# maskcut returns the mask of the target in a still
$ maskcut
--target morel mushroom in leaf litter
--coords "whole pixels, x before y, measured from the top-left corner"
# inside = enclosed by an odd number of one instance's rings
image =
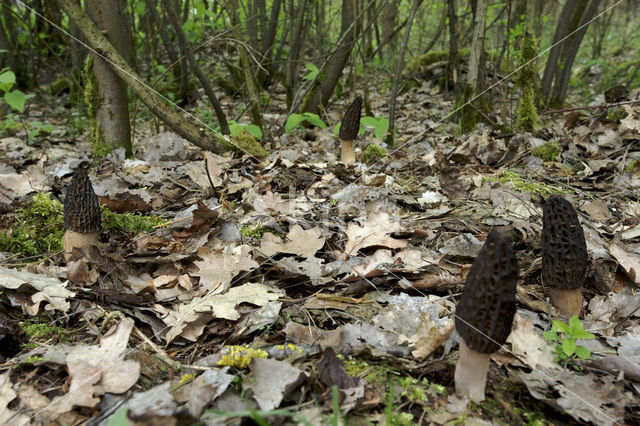
[[[559,196],[553,195],[546,200],[543,211],[542,248],[542,271],[543,283],[552,303],[562,315],[570,316],[581,313],[583,299],[581,290],[585,280],[588,262],[588,257],[584,233],[575,210],[567,200]]]
[[[492,230],[472,265],[467,277],[464,289],[457,306],[455,323],[456,329],[461,338],[460,345],[460,354],[455,373],[456,393],[476,401],[484,400],[486,377],[491,353],[496,352],[506,340],[511,330],[513,318],[516,310],[516,286],[518,278],[518,270],[512,247],[511,242],[497,231]]]
[[[360,121],[362,102],[362,97],[358,95],[348,108],[345,113],[342,120],[339,135],[342,142],[341,149],[341,159],[346,164],[351,163],[355,161],[355,154],[353,148],[353,142],[357,137],[360,125]]]
[[[69,259],[74,248],[85,248],[92,245],[98,245],[99,232],[101,228],[101,214],[97,198],[90,180],[85,170],[81,169],[77,169],[74,174],[68,187],[64,201],[64,218],[65,232],[63,240],[63,247],[65,254],[65,260]]]

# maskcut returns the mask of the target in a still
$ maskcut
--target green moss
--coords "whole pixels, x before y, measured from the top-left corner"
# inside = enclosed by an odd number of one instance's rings
[[[554,161],[557,157],[562,151],[561,145],[558,142],[552,141],[538,147],[532,152],[532,155],[541,159],[546,162]]]
[[[535,104],[536,102],[535,96],[533,88],[522,88],[522,96],[521,96],[516,114],[516,130],[531,131],[539,127],[540,121]]]
[[[37,342],[44,342],[54,338],[61,342],[67,342],[72,341],[63,327],[55,326],[51,326],[46,322],[37,323],[24,321],[19,322],[20,327],[31,340]]]
[[[498,182],[504,185],[509,185],[514,189],[521,192],[529,191],[530,192],[545,197],[555,194],[567,194],[572,192],[556,186],[548,185],[538,182],[530,180],[527,180],[521,175],[512,171],[504,170],[496,177],[487,177],[487,180]]]
[[[88,55],[81,75],[82,81],[84,85],[84,101],[86,108],[87,117],[89,121],[92,151],[95,157],[102,158],[110,152],[113,147],[103,146],[102,130],[96,119],[96,112],[100,102],[98,82],[93,71],[93,60],[91,55]]]
[[[261,224],[257,223],[250,223],[241,228],[240,231],[241,235],[246,237],[257,238],[262,238],[265,233],[270,231],[266,228],[264,228]]]
[[[607,111],[607,120],[614,123],[620,123],[621,120],[627,117],[628,114],[623,108],[619,107],[615,107],[613,108],[609,108]]]
[[[0,251],[13,253],[20,256],[39,256],[47,253],[60,251],[62,247],[62,238],[64,233],[63,212],[63,207],[60,202],[52,198],[49,193],[38,193],[32,199],[27,207],[16,212],[16,217],[11,229],[7,231],[0,231]]]
[[[467,104],[468,101],[474,97],[475,90],[465,83],[461,83],[461,93],[456,103],[456,109],[461,108],[458,114],[459,124],[459,130],[460,134],[465,134],[475,129],[477,124],[482,120],[482,116],[479,111],[488,111],[489,109],[485,96],[481,96],[473,100],[472,104]]]
[[[23,360],[20,364],[15,366],[15,368],[17,368],[21,365],[32,364],[40,364],[44,362],[48,361],[48,359],[42,357],[34,356],[30,356]]]
[[[117,229],[132,233],[146,232],[150,232],[157,226],[163,223],[162,219],[156,216],[146,216],[136,213],[128,213],[118,214],[101,205],[102,221],[102,229],[105,230]]]
[[[363,152],[363,157],[367,163],[372,163],[376,161],[385,156],[387,153],[385,149],[374,143],[372,143],[365,148]]]
[[[354,359],[355,360],[348,360],[344,362],[346,373],[351,376],[359,376],[366,372],[367,374],[363,377],[367,382],[376,383],[377,385],[381,385],[385,383],[389,374],[393,372],[392,368],[386,365],[374,365]]]
[[[220,141],[225,151],[232,150],[240,154],[249,154],[255,157],[262,158],[268,156],[268,152],[263,148],[255,138],[255,137],[245,130],[242,130],[238,135],[230,135],[231,143],[230,143],[220,137]]]
[[[628,172],[632,172],[636,170],[640,169],[640,157],[638,157],[630,162],[625,168],[625,171]]]
[[[0,231],[0,251],[12,253],[21,256],[39,256],[62,250],[62,240],[64,233],[63,205],[48,193],[37,193],[32,199],[27,208],[16,211],[16,217],[11,230]],[[106,230],[117,229],[132,233],[150,231],[163,222],[160,218],[153,216],[145,216],[133,213],[117,214],[100,205],[102,214],[102,228]]]
[[[535,59],[539,53],[538,42],[535,36],[532,32],[526,32],[522,42],[520,60],[520,66],[522,67],[518,73],[516,83],[520,90],[521,94],[516,116],[516,130],[531,131],[540,126],[540,119],[537,110],[537,105],[541,105],[541,98],[536,94],[541,92],[538,90],[539,84],[539,79]]]
[[[408,73],[413,73],[421,68],[426,67],[435,63],[449,60],[449,50],[441,50],[439,51],[430,51],[412,59],[407,64],[405,70]],[[470,48],[465,48],[458,51],[458,61],[460,62],[463,58],[467,58],[470,53]]]

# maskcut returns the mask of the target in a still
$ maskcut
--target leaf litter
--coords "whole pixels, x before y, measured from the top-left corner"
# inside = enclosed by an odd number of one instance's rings
[[[503,422],[523,421],[522,413],[556,423],[587,422],[597,424],[634,423],[639,419],[640,312],[637,292],[640,251],[640,209],[634,195],[640,186],[640,169],[627,167],[640,156],[638,107],[626,105],[627,116],[616,126],[597,120],[569,129],[552,120],[542,135],[521,134],[508,140],[484,128],[460,140],[450,135],[422,134],[407,149],[376,164],[337,165],[338,140],[326,129],[301,130],[274,141],[268,161],[260,165],[245,158],[199,152],[174,133],[165,132],[140,141],[135,162],[115,151],[89,172],[97,195],[111,208],[157,215],[165,225],[135,233],[115,229],[101,233],[102,246],[65,265],[59,252],[28,263],[7,257],[0,268],[0,286],[6,297],[0,330],[10,330],[17,321],[6,313],[65,326],[74,333],[69,342],[57,336],[43,342],[23,337],[24,348],[2,350],[5,363],[14,367],[2,375],[2,421],[22,422],[44,420],[76,423],[124,409],[131,420],[187,417],[193,421],[212,421],[251,409],[284,421],[274,410],[284,409],[307,419],[326,422],[336,406],[348,419],[381,419],[389,401],[417,421],[444,423],[459,418],[491,420],[490,405],[462,407],[462,412],[447,411],[453,398],[453,374],[459,338],[453,327],[455,305],[471,263],[492,227],[513,239],[522,278],[518,286],[518,312],[506,349],[493,355],[486,403],[501,404]],[[578,370],[553,362],[552,346],[542,337],[556,311],[547,304],[541,285],[540,242],[542,200],[555,192],[565,195],[579,212],[591,260],[585,292],[584,325],[597,339],[589,344],[593,359],[577,364]],[[10,207],[1,225],[10,231],[12,214],[36,193],[47,192],[61,200],[73,168],[90,157],[88,144],[49,140],[47,148],[34,148],[13,137],[1,139],[0,202]],[[403,95],[403,102],[419,105],[426,95],[431,99],[431,116],[444,115],[452,106],[442,95],[418,87]],[[560,142],[564,151],[551,162],[530,154],[548,141]],[[425,128],[405,117],[399,119],[400,140],[409,141]],[[359,145],[375,140],[368,132]],[[328,112],[337,123],[341,111]],[[371,100],[384,114],[384,103]]]

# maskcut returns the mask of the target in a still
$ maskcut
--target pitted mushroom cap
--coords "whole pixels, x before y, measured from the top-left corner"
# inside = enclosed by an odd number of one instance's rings
[[[518,269],[510,240],[501,235],[498,231],[492,230],[472,265],[467,277],[462,295],[456,309],[455,327],[467,346],[474,351],[481,353],[495,353],[505,341],[511,330],[513,318],[516,310],[516,286],[518,278]]]
[[[98,200],[86,171],[82,169],[77,169],[74,174],[68,187],[64,202],[64,221],[65,229],[81,233],[89,233],[101,231],[101,215]]]
[[[562,290],[578,288],[583,286],[587,270],[588,257],[584,233],[575,210],[567,200],[559,196],[553,195],[546,200],[543,210],[542,248],[542,273],[544,285]]]
[[[359,130],[362,102],[362,96],[357,96],[347,109],[343,117],[339,133],[339,139],[344,140],[351,141],[356,139]]]

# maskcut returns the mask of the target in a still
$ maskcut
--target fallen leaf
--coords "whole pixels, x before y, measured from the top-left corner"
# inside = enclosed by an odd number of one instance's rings
[[[346,231],[347,237],[347,241],[344,252],[349,255],[355,255],[360,249],[373,246],[379,246],[389,248],[403,248],[408,245],[408,241],[392,238],[389,234],[402,231],[402,227],[400,223],[391,221],[389,214],[381,212],[368,215],[365,219],[362,226],[355,223],[349,224]]]
[[[61,283],[58,279],[25,271],[19,271],[14,269],[10,269],[0,266],[0,287],[9,290],[14,290],[17,292],[9,291],[6,292],[12,303],[21,305],[24,311],[30,315],[35,315],[39,312],[40,306],[40,302],[45,301],[47,302],[44,307],[46,311],[57,310],[67,312],[70,307],[70,303],[66,300],[76,294],[66,289],[66,283]],[[20,289],[24,284],[25,288],[31,287],[38,290],[30,296],[24,294],[17,298],[12,294],[22,293],[24,289]]]
[[[192,275],[200,277],[200,284],[203,293],[210,292],[220,293],[226,290],[231,283],[232,279],[242,271],[251,271],[260,265],[253,260],[250,254],[252,248],[247,245],[241,245],[235,247],[231,246],[214,252],[205,247],[200,249],[197,253],[204,259],[201,261],[195,261],[194,264],[199,268],[199,272],[194,272]]]
[[[261,243],[261,250],[266,256],[270,257],[277,253],[285,253],[297,255],[306,258],[313,258],[316,252],[324,246],[325,240],[322,236],[322,229],[318,226],[305,231],[301,226],[296,224],[292,226],[285,238],[285,242],[282,242],[281,239],[271,233],[266,233],[263,237]]]
[[[250,368],[254,380],[246,388],[252,390],[254,398],[262,410],[272,410],[279,407],[283,400],[301,384],[305,380],[306,376],[304,372],[293,366],[289,362],[263,358],[255,358],[251,361]]]

